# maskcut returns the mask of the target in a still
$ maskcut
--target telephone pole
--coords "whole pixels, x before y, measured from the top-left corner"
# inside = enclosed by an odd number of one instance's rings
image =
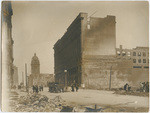
[[[111,90],[111,77],[112,65],[110,68],[110,77],[109,86],[109,90]]]
[[[25,62],[25,70],[26,82],[26,90],[28,93],[28,89],[27,76],[27,64]]]
[[[22,71],[22,81],[24,87],[24,73]]]
[[[65,74],[65,87],[67,87],[67,70],[64,70]]]

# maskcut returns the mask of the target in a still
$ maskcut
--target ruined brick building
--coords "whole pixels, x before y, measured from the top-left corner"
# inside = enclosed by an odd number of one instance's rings
[[[127,59],[131,62],[132,71],[132,75],[130,76],[129,77],[129,81],[131,81],[135,84],[138,85],[139,81],[144,82],[148,81],[149,79],[149,47],[138,47],[131,49],[124,49],[123,50],[122,45],[120,45],[120,48],[116,48],[116,53],[117,59],[122,59],[120,60]]]
[[[54,80],[54,75],[53,74],[41,73],[40,72],[40,63],[39,59],[36,55],[35,53],[33,57],[32,56],[31,65],[31,73],[28,79],[29,83],[29,86],[38,85],[48,86],[47,85],[48,82],[53,82]]]
[[[133,70],[132,64],[133,64],[131,60],[126,58],[127,59],[122,59],[117,57],[116,52],[116,23],[115,16],[111,16],[109,15],[104,18],[90,17],[89,18],[87,13],[80,13],[68,28],[66,32],[62,37],[62,38],[57,41],[54,46],[54,58],[55,81],[62,84],[68,83],[66,84],[69,86],[74,83],[78,83],[80,86],[84,86],[87,88],[106,89],[110,87],[110,83],[112,88],[120,87],[124,85],[124,84],[128,82],[133,83],[131,78],[132,74],[132,68]],[[111,76],[111,82],[110,79],[110,74]]]
[[[14,58],[13,55],[13,46],[14,42],[12,36],[12,19],[13,11],[11,3],[11,1],[2,1],[1,4],[1,17],[2,15],[1,22],[1,40],[1,58],[2,58],[1,61],[2,65],[1,70],[2,73],[1,74],[2,76],[0,77],[1,83],[1,100],[2,110],[5,111],[10,111],[9,103],[10,101],[8,100],[9,96],[9,94],[13,85],[13,72],[14,74],[13,65]]]
[[[5,76],[3,77],[2,77],[2,81],[6,81],[4,83],[8,82],[9,86],[9,88],[12,87],[13,83],[13,60],[14,62],[13,53],[13,44],[14,42],[12,36],[12,19],[11,21],[13,13],[13,12],[12,8],[11,3],[10,1],[6,1],[4,2],[3,0],[2,5],[2,51],[4,51],[6,52],[3,52],[2,57],[2,76]],[[3,80],[3,79],[7,79],[7,80]],[[6,77],[7,75],[7,78]]]

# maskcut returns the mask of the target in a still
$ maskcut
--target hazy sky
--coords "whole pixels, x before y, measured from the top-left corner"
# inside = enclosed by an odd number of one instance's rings
[[[92,16],[97,17],[105,17],[108,15],[112,15],[116,16],[116,39],[117,43],[116,47],[119,47],[120,44],[122,44],[124,48],[133,48],[137,46],[148,46],[148,39],[149,39],[148,35],[149,29],[148,22],[149,18],[148,11],[148,2],[99,2],[101,1],[93,2],[52,2],[48,1],[44,2],[41,1],[37,2],[31,2],[27,1],[25,2],[21,2],[13,1],[12,4],[13,11],[12,22],[12,34],[14,41],[14,64],[18,67],[19,71],[19,76],[21,76],[21,72],[24,71],[24,66],[26,62],[28,66],[28,72],[30,75],[30,67],[31,59],[35,52],[40,59],[41,69],[41,73],[54,73],[54,55],[53,46],[56,42],[65,32],[67,28],[80,12],[85,12],[89,14],[89,16],[96,11],[98,12]]]

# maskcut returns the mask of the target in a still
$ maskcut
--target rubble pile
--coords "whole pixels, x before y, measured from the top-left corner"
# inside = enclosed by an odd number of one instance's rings
[[[59,96],[57,96],[53,99],[51,99],[49,100],[47,96],[42,95],[38,94],[29,94],[26,96],[21,96],[16,103],[15,102],[13,108],[12,106],[12,111],[17,112],[60,112],[63,107],[61,107],[66,105],[64,100]]]
[[[117,89],[114,93],[114,94],[125,95],[130,95],[139,96],[148,97],[149,95],[149,93],[145,92],[134,91],[130,91],[118,90],[117,92]]]

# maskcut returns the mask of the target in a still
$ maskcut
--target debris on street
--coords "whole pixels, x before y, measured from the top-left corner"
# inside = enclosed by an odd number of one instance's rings
[[[149,93],[145,92],[131,91],[127,91],[129,92],[122,90],[117,90],[113,93],[115,94],[124,95],[128,95],[139,96],[148,97],[149,95]]]
[[[63,107],[61,106],[67,106],[64,100],[59,96],[57,96],[53,99],[51,99],[49,100],[47,96],[39,94],[35,94],[37,93],[33,94],[29,94],[26,96],[22,96],[17,100],[19,101],[14,101],[14,103],[11,103],[15,106],[12,106],[12,111],[17,112],[51,112],[49,111],[54,112],[60,112]]]

